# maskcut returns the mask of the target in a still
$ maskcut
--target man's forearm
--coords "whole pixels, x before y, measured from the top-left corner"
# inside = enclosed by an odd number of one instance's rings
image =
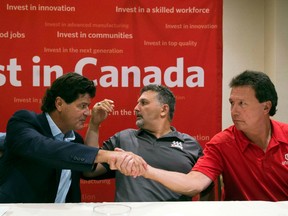
[[[114,151],[113,153],[113,151],[101,150],[101,148],[98,152],[98,154],[96,156],[94,163],[109,163],[113,158],[116,159],[116,156],[113,156]]]
[[[86,133],[85,142],[86,145],[95,147],[99,148],[99,125],[93,125],[91,122],[88,127],[88,129]]]
[[[113,101],[109,99],[104,99],[103,101],[96,103],[93,107],[91,111],[91,117],[86,135],[85,142],[86,145],[95,147],[99,147],[99,129],[100,125],[114,109],[114,101]]]
[[[192,176],[193,175],[176,172],[173,172],[159,169],[149,166],[144,176],[144,177],[158,182],[164,185],[164,186],[177,193],[184,194],[182,195],[194,196],[202,191],[201,190],[193,181],[195,181]]]

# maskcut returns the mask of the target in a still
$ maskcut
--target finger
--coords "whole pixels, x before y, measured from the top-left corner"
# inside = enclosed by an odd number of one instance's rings
[[[95,108],[103,108],[101,109],[106,108],[113,109],[114,107],[114,101],[107,99],[105,99],[101,101],[95,103],[93,107],[93,108],[97,109]]]
[[[126,152],[122,149],[117,147],[113,150],[115,151],[120,152]]]
[[[132,171],[133,161],[133,157],[131,155],[127,155],[123,161],[122,162],[120,168],[122,173],[126,175],[131,175]]]
[[[116,162],[117,162],[116,157],[112,156],[109,161],[109,166],[111,170],[116,170],[117,169]]]
[[[138,176],[140,171],[139,164],[139,163],[136,159],[135,155],[129,155],[125,161],[125,162],[122,163],[121,168],[125,175],[134,176]],[[129,161],[128,159],[129,157]]]
[[[135,165],[134,169],[135,169],[134,173],[134,177],[137,176],[144,175],[142,174],[146,171],[147,167],[147,163],[146,162],[142,157],[138,156],[136,158],[135,156],[134,167]]]
[[[117,158],[117,162],[116,163],[117,169],[118,169],[122,172],[126,172],[125,167],[129,160],[131,160],[131,156],[129,156],[125,151],[124,153],[120,152],[115,152]]]
[[[125,155],[120,153],[118,153],[111,151],[111,155],[108,161],[108,163],[111,169],[115,170],[116,169],[120,170],[121,169],[121,165],[125,158]]]
[[[100,106],[108,112],[112,112],[114,108],[114,101],[107,99],[103,100],[101,103],[100,101]]]

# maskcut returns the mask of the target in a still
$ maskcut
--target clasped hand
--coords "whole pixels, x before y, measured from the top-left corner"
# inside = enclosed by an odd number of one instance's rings
[[[119,148],[115,148],[115,156],[111,157],[110,161],[108,162],[111,170],[118,170],[125,175],[130,176],[137,177],[142,175],[146,172],[147,166],[147,164],[145,160],[141,157],[131,152],[127,152]]]

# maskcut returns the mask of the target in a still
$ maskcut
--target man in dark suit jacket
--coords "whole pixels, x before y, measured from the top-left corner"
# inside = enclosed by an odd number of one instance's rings
[[[30,111],[24,110],[17,111],[8,122],[6,139],[4,145],[4,152],[0,160],[0,203],[42,203],[65,202],[81,202],[80,183],[81,173],[92,171],[96,163],[103,162],[109,163],[111,159],[119,161],[130,156],[136,175],[138,167],[145,167],[145,162],[138,156],[127,152],[123,154],[118,152],[99,150],[98,148],[82,145],[83,141],[82,137],[75,131],[82,129],[87,118],[90,114],[89,106],[93,97],[95,96],[96,88],[92,81],[76,73],[68,73],[56,79],[46,93],[44,97],[41,109],[44,113],[38,114]],[[112,111],[113,107],[112,105],[106,112]],[[88,141],[93,142],[93,139]]]
[[[3,153],[4,147],[4,142],[6,135],[6,133],[0,132],[0,158],[1,158]]]

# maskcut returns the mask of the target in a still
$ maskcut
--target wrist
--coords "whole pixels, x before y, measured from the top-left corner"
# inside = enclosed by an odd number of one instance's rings
[[[111,151],[109,151],[100,149],[99,148],[98,153],[96,156],[94,163],[108,163],[109,161],[110,156],[111,158]]]
[[[153,175],[152,173],[153,171],[153,167],[152,167],[149,165],[147,165],[145,173],[144,172],[143,177],[151,179]]]
[[[92,118],[89,123],[88,128],[93,131],[99,131],[100,123],[94,123],[96,122],[92,121]]]

